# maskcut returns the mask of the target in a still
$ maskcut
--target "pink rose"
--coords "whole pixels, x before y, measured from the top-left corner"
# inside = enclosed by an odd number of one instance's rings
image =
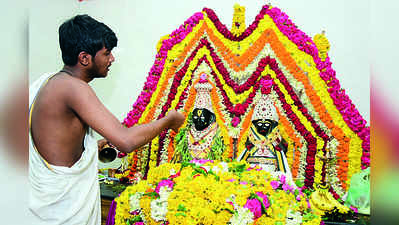
[[[293,192],[293,187],[285,183],[284,183],[282,187],[284,191],[288,191]]]
[[[201,159],[194,159],[189,162],[191,163],[200,164],[204,164],[208,162],[214,163],[213,162],[213,160]]]
[[[117,158],[118,156],[118,158],[122,158],[128,155],[126,154],[128,153],[123,152],[118,152]]]
[[[274,190],[276,190],[279,186],[279,182],[278,181],[274,181],[274,180],[270,182],[271,185]]]
[[[285,175],[281,175],[280,177],[280,181],[283,185],[284,184],[286,183],[286,179]]]
[[[261,203],[256,199],[248,199],[244,207],[245,208],[249,209],[254,215],[254,219],[261,217],[262,213]]]
[[[270,204],[268,198],[269,197],[261,192],[257,192],[256,194],[261,198],[263,199],[263,205],[264,205],[266,210],[269,208]]]
[[[236,116],[236,118],[235,116],[232,120],[232,125],[233,127],[237,127],[240,122],[240,118]]]
[[[358,213],[358,209],[356,207],[352,206],[350,206],[350,209],[356,213]]]

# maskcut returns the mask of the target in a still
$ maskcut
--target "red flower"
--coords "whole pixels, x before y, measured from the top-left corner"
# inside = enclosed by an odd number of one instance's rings
[[[236,116],[236,118],[235,116],[232,120],[232,125],[233,127],[237,127],[237,126],[240,122],[240,118]]]

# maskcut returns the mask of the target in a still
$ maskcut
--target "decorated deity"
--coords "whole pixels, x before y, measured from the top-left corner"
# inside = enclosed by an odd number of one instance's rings
[[[187,125],[185,128],[181,128],[179,134],[175,137],[176,146],[175,153],[172,158],[172,162],[186,162],[195,159],[213,159],[220,160],[223,152],[225,148],[220,132],[212,106],[211,98],[209,94],[212,88],[212,85],[208,83],[206,74],[202,74],[199,82],[195,87],[197,93],[193,112],[189,116]]]
[[[313,40],[296,26],[282,10],[268,4],[264,6],[248,28],[245,24],[245,7],[236,6],[232,29],[228,30],[212,9],[207,8],[189,18],[176,30],[161,38],[157,47],[158,54],[140,96],[123,122],[128,127],[162,117],[172,108],[178,109],[186,115],[187,121],[177,134],[170,132],[155,138],[151,143],[131,153],[132,173],[142,171],[147,180],[128,187],[116,200],[115,224],[178,224],[274,224],[320,224],[321,215],[332,210],[334,216],[337,208],[341,215],[351,210],[335,199],[343,198],[349,189],[360,185],[347,182],[358,172],[370,166],[370,128],[341,86],[335,74],[328,52],[330,45],[324,34],[315,36]],[[355,204],[362,208],[364,202],[358,202],[366,190],[348,197],[348,206]],[[214,159],[222,161],[237,160],[230,163],[198,160],[189,165],[179,165],[194,159]],[[251,179],[255,176],[265,174],[264,169],[272,174],[264,179]],[[291,170],[288,165],[285,153],[288,147],[290,156]],[[216,178],[239,176],[241,180]],[[257,192],[247,192],[248,184]],[[252,169],[256,164],[263,169]],[[201,80],[194,84],[199,74]],[[276,199],[285,199],[276,204]],[[269,185],[273,188],[262,188]],[[293,184],[293,176],[297,182]]]
[[[246,141],[246,147],[242,154],[238,158],[238,160],[244,160],[253,165],[258,165],[267,171],[273,172],[276,171],[280,171],[288,174],[291,178],[291,173],[285,155],[286,147],[284,144],[285,142],[280,135],[278,127],[278,116],[273,104],[268,95],[262,94],[260,101],[256,104],[252,118],[252,122],[247,140]]]

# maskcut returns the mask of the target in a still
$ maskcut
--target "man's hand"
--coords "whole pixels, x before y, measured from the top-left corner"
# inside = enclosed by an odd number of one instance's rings
[[[167,117],[169,124],[169,126],[168,127],[174,131],[177,132],[180,126],[184,123],[185,119],[184,115],[180,113],[173,109],[174,110],[169,111],[169,112],[166,117]]]

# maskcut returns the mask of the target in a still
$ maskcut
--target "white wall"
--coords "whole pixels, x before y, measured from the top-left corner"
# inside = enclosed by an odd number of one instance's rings
[[[85,0],[81,3],[76,0],[65,0],[61,1],[47,0],[40,0],[31,7],[29,18],[29,71],[30,83],[44,72],[61,70],[62,62],[58,42],[58,27],[62,22],[76,14],[86,13],[107,24],[115,31],[119,40],[117,48],[114,52],[116,59],[107,78],[93,81],[92,85],[98,96],[109,109],[121,120],[125,117],[141,90],[148,72],[154,60],[156,44],[161,36],[169,34],[193,14],[200,11],[205,7],[213,9],[224,24],[231,28],[233,12],[233,4],[238,3],[246,7],[246,24],[249,25],[260,10],[265,1],[221,0],[173,0],[163,1],[149,0],[143,1],[121,0]],[[347,1],[343,0],[327,1],[308,0],[304,1],[272,0],[272,5],[278,7],[288,14],[294,23],[303,31],[312,37],[324,29],[331,45],[329,54],[338,78],[364,118],[369,121],[370,108],[369,99],[369,60],[368,56],[369,18],[370,5],[368,1]]]

